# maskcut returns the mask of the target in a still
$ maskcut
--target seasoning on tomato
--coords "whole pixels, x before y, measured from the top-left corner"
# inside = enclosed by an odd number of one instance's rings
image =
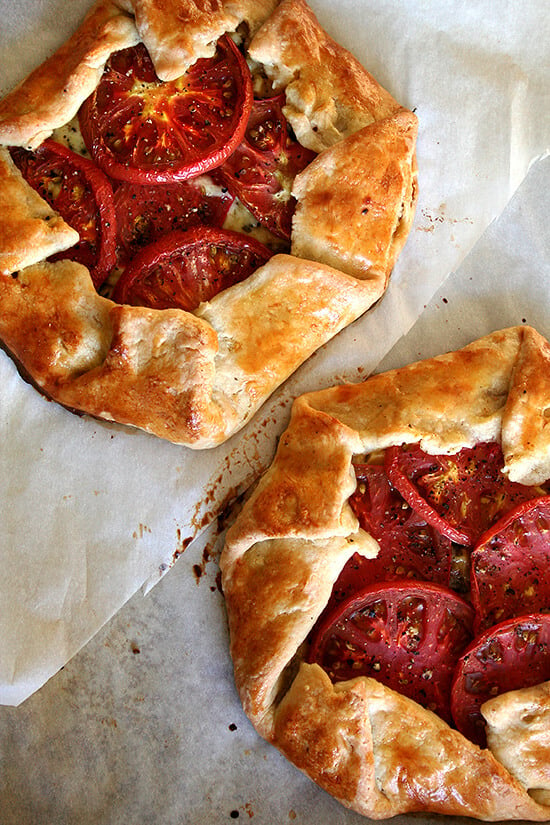
[[[479,444],[471,448],[465,448],[452,455],[429,455],[416,444],[389,448],[386,452],[386,470],[391,483],[411,506],[439,531],[453,541],[465,545],[472,545],[500,516],[522,501],[540,495],[540,488],[530,487],[509,481],[501,471],[504,463],[500,444],[492,442]]]
[[[486,741],[485,724],[480,708],[484,702],[493,697],[509,691],[536,685],[550,679],[550,615],[535,613],[507,620],[489,629],[472,643],[459,659],[452,687],[451,698],[452,717],[459,731],[474,743],[484,747]]]
[[[506,619],[528,613],[550,612],[550,495],[525,501],[505,515],[488,531],[482,536],[472,553],[471,584],[472,603],[476,611],[476,628],[481,631]]]
[[[79,114],[80,127],[87,147],[97,164],[113,178],[138,183],[166,183],[197,176],[220,165],[234,150],[243,137],[252,103],[252,79],[245,59],[230,37],[224,35],[218,42],[215,57],[198,59],[185,74],[173,81],[162,82],[157,76],[147,50],[142,44],[114,53],[109,60],[97,88],[81,107]]]
[[[47,139],[34,151],[13,147],[10,151],[14,161],[27,181],[62,217],[79,235],[79,242],[71,248],[52,256],[49,260],[69,259],[85,265],[89,269],[95,288],[100,286],[116,263],[116,221],[111,184],[105,175],[90,161],[51,139]]]
[[[333,588],[331,602],[340,602],[356,591],[376,582],[399,579],[431,581],[448,586],[452,554],[452,546],[450,540],[442,536],[405,502],[401,495],[390,486],[383,466],[361,464],[355,466],[357,488],[348,501],[358,519],[360,526],[376,539],[380,548],[376,558],[367,559],[356,553],[346,564]]]
[[[395,581],[373,585],[347,599],[321,620],[313,631],[308,660],[319,664],[334,682],[365,676],[372,677],[439,714],[445,720],[450,720],[450,687],[457,659],[472,639],[473,610],[467,602],[447,588],[433,583]]]
[[[216,173],[229,189],[249,210],[259,222],[277,236],[289,240],[295,204],[291,191],[294,178],[315,158],[315,153],[301,146],[291,133],[282,109],[286,97],[282,94],[273,98],[255,99],[243,140]]]
[[[175,230],[181,230],[200,225],[221,227],[234,198],[228,191],[215,186],[207,186],[199,180],[182,181],[172,184],[161,184],[146,186],[124,182],[115,188],[114,199],[118,222],[118,240],[126,256],[131,258],[144,246]]]
[[[210,300],[219,292],[245,279],[268,260],[273,253],[260,242],[243,234],[212,227],[195,227],[185,231],[173,232],[146,246],[135,256],[123,273],[115,287],[112,298],[117,302],[160,309],[177,308],[192,311],[202,302]]]

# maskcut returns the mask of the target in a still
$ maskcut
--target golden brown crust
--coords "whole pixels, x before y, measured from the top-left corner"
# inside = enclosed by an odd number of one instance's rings
[[[115,3],[108,0],[98,0],[72,37],[0,102],[0,144],[35,148],[52,134],[53,130],[68,123],[75,115],[83,102],[96,87],[106,62],[112,52],[137,44],[139,38],[132,18],[121,12]]]
[[[0,213],[2,217],[0,224],[0,274],[8,274],[40,261],[75,244],[78,240],[78,233],[64,222],[62,218],[27,184],[5,148],[0,146]]]
[[[291,688],[279,705],[275,714],[273,740],[279,749],[299,767],[344,804],[354,799],[352,807],[360,813],[375,819],[387,818],[398,813],[431,811],[435,813],[477,817],[486,820],[531,819],[544,822],[547,814],[532,800],[488,750],[481,750],[429,711],[372,679],[362,677],[334,685],[317,665],[302,664]]]
[[[294,180],[293,194],[298,202],[293,222],[292,253],[299,257],[320,261],[361,279],[378,276],[386,283],[412,223],[417,195],[417,175],[415,153],[418,120],[414,114],[401,109],[395,114],[375,122],[346,138],[321,154]]]
[[[164,81],[173,80],[181,75],[199,58],[210,57],[214,54],[216,41],[226,32],[235,32],[242,22],[246,22],[252,32],[272,14],[278,0],[127,0],[126,7],[135,13],[137,30],[153,59],[158,76]]]
[[[29,221],[24,209],[16,210],[0,232],[0,250],[5,251],[2,267],[5,274],[22,270],[17,278],[3,278],[0,287],[4,310],[0,318],[0,338],[38,385],[58,402],[101,418],[132,425],[193,448],[214,447],[242,427],[267,398],[306,358],[364,312],[383,295],[391,267],[410,225],[416,188],[414,162],[415,116],[402,111],[396,116],[401,138],[394,141],[395,165],[387,158],[391,142],[386,125],[352,137],[360,152],[366,150],[365,141],[376,140],[376,152],[383,146],[384,161],[369,171],[369,191],[375,199],[384,189],[387,224],[376,264],[367,271],[352,262],[354,255],[330,257],[304,237],[321,181],[304,179],[300,218],[292,235],[293,255],[277,255],[243,283],[233,286],[191,314],[177,311],[165,315],[138,308],[118,308],[96,294],[86,273],[76,265],[51,266],[43,262],[48,255],[77,241],[75,236],[23,181],[11,162],[10,174],[24,207],[32,206]],[[276,4],[274,0],[168,0],[99,0],[74,36],[0,104],[0,142],[36,145],[56,127],[64,125],[96,83],[111,51],[134,44],[141,36],[151,50],[156,69],[167,78],[210,48],[221,32],[246,21],[252,33],[264,22],[257,42],[269,41],[280,25],[299,33],[302,26],[309,50],[301,55],[290,52],[293,67],[322,56],[326,82],[335,83],[331,98],[337,105],[339,134],[351,135],[357,125],[399,108],[354,59],[327,36],[303,2],[286,2],[264,23]],[[312,66],[304,65],[298,91],[307,82]],[[390,170],[396,185],[384,183]],[[0,198],[13,196],[7,184]],[[356,174],[355,183],[362,186],[363,179]],[[50,220],[45,233],[43,216]]]
[[[401,107],[348,51],[338,44],[323,30],[312,11],[303,0],[283,0],[272,15],[250,43],[250,55],[263,65],[276,89],[284,89],[286,94],[285,114],[302,144],[318,153],[376,120],[389,116]]]
[[[0,337],[45,393],[66,406],[103,418],[140,427],[161,437],[193,447],[210,447],[224,440],[249,419],[266,397],[313,351],[371,305],[381,292],[374,281],[363,284],[321,265],[282,255],[275,257],[243,283],[221,293],[209,304],[204,304],[196,315],[178,310],[150,310],[142,307],[120,306],[97,294],[85,267],[65,260],[54,264],[42,262],[0,279]],[[313,321],[305,330],[299,321],[309,312]]]
[[[548,353],[548,343],[531,327],[515,327],[490,334],[457,351],[375,376],[364,382],[303,395],[294,402],[290,424],[281,437],[274,461],[254,490],[227,535],[220,563],[227,606],[236,683],[245,709],[258,731],[343,803],[371,817],[385,817],[409,811],[430,811],[489,819],[548,819],[550,810],[530,797],[527,786],[514,778],[494,753],[480,750],[438,718],[415,703],[364,677],[333,686],[319,668],[302,664],[305,641],[328,600],[333,583],[358,542],[367,555],[372,552],[348,503],[355,485],[351,457],[394,444],[420,442],[428,452],[453,452],[481,441],[501,440],[508,474],[521,481],[550,478],[550,466],[532,455],[533,438],[544,456],[550,437],[542,410],[550,400],[550,373],[537,374],[534,404],[529,404],[529,386],[524,380]],[[548,761],[539,764],[548,773]]]
[[[487,738],[490,749],[499,760],[530,792],[537,801],[550,806],[550,681],[538,685],[508,692],[487,701],[481,709],[487,723]]]

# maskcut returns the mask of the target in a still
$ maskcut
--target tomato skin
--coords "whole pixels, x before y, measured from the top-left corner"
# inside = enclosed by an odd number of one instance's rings
[[[15,147],[11,149],[12,158],[29,184],[61,215],[66,222],[79,233],[80,240],[74,247],[51,256],[50,260],[69,259],[83,264],[88,268],[95,287],[99,288],[116,263],[116,217],[111,182],[92,162],[51,139],[47,139],[33,152]]]
[[[472,643],[458,660],[451,692],[451,707],[453,719],[459,731],[473,742],[483,747],[486,743],[485,723],[480,710],[483,703],[493,697],[512,690],[534,686],[550,679],[550,615],[536,613],[507,620],[489,629]]]
[[[130,263],[116,285],[112,297],[115,302],[151,307],[157,309],[178,308],[193,312],[201,302],[210,300],[219,292],[246,278],[269,259],[273,253],[257,240],[238,233],[211,227],[194,227],[188,230],[172,232],[143,248]]]
[[[188,229],[193,226],[212,226],[221,227],[234,198],[227,191],[214,195],[208,195],[197,181],[182,181],[172,184],[163,184],[144,186],[125,182],[116,187],[114,194],[114,202],[118,217],[118,240],[127,258],[132,258],[140,249],[172,231]]]
[[[368,560],[357,553],[348,561],[333,588],[332,602],[341,601],[353,592],[378,581],[386,581],[399,579],[431,581],[448,586],[449,582],[452,548],[451,542],[441,535],[404,502],[403,498],[390,485],[383,466],[375,465],[355,465],[358,486],[348,501],[358,519],[360,526],[376,539],[380,547],[377,557]]]
[[[143,44],[116,52],[109,60],[98,86],[82,106],[79,113],[80,128],[87,147],[97,164],[114,179],[143,184],[172,182],[195,177],[219,166],[233,151],[243,137],[252,103],[252,80],[246,61],[229,36],[223,36],[218,43],[214,58],[201,58],[181,77],[174,81],[163,82],[158,79],[151,60]]]
[[[473,611],[470,605],[447,588],[431,583],[394,581],[376,584],[363,589],[338,605],[318,623],[312,635],[308,661],[318,663],[335,682],[362,676],[370,676],[438,713],[443,719],[450,720],[450,687],[456,660],[472,639]]]
[[[471,595],[476,614],[476,631],[480,632],[506,619],[527,613],[550,612],[550,495],[523,502],[504,516],[482,536],[471,555]]]
[[[217,171],[217,176],[228,188],[249,210],[260,223],[280,238],[290,240],[295,201],[290,192],[295,176],[313,160],[315,153],[303,147],[291,135],[282,108],[286,97],[282,94],[272,98],[258,99],[254,101],[243,140],[231,155]]]
[[[426,453],[416,444],[389,448],[386,452],[386,471],[391,482],[409,504],[441,533],[458,544],[473,545],[484,531],[497,520],[500,515],[522,501],[540,495],[540,488],[530,487],[509,481],[501,471],[504,463],[500,446],[496,443],[481,443],[471,448],[465,448],[453,455],[431,455]]]

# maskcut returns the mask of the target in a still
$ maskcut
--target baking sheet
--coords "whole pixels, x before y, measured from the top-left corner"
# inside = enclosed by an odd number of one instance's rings
[[[498,16],[489,0],[457,5],[453,2],[403,4],[392,0],[348,0],[339,4],[337,16],[328,0],[311,3],[327,30],[354,53],[401,102],[416,111],[420,120],[418,147],[420,195],[415,223],[384,300],[314,356],[268,402],[248,427],[224,446],[198,454],[126,428],[77,417],[47,401],[20,379],[9,358],[0,352],[0,504],[3,517],[0,546],[0,703],[18,704],[58,671],[137,590],[153,586],[201,531],[235,494],[244,489],[268,462],[288,414],[291,399],[303,391],[368,374],[412,324],[446,276],[458,266],[492,220],[499,215],[534,160],[548,151],[548,94],[546,54],[549,24],[543,0],[531,0],[521,5],[501,1]],[[8,90],[73,31],[88,6],[87,0],[24,0],[18,3],[0,0],[2,27],[0,35],[0,93]]]
[[[234,688],[228,651],[223,600],[217,585],[217,553],[214,529],[188,548],[175,566],[146,596],[138,592],[66,667],[19,707],[0,707],[0,820],[3,825],[129,825],[209,825],[248,821],[268,825],[360,825],[367,820],[341,807],[257,736],[243,713]],[[535,166],[501,218],[492,225],[460,268],[443,285],[407,336],[394,347],[379,367],[392,368],[461,345],[496,328],[528,322],[550,337],[548,290],[540,284],[549,279],[550,241],[546,230],[550,204],[550,159]],[[402,816],[391,820],[397,825],[442,823],[441,816]],[[450,818],[451,825],[472,821]]]

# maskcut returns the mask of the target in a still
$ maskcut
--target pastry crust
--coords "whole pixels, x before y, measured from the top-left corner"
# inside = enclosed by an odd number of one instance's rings
[[[219,2],[180,0],[99,0],[71,39],[0,103],[0,200],[21,204],[0,227],[1,297],[0,339],[42,391],[69,408],[137,427],[193,449],[216,446],[241,428],[267,398],[306,358],[375,303],[385,291],[392,266],[410,228],[416,200],[415,115],[402,109],[346,51],[331,41],[302,0],[293,0],[274,10],[275,0],[226,0]],[[342,157],[347,147],[332,146],[297,186],[299,211],[291,240],[291,255],[277,255],[245,281],[228,289],[190,314],[179,310],[156,312],[138,307],[121,307],[96,294],[86,269],[65,260],[51,266],[48,256],[75,243],[77,238],[24,181],[1,144],[35,146],[70,119],[96,85],[109,54],[144,39],[159,73],[168,78],[178,74],[197,58],[209,53],[222,31],[234,31],[244,21],[253,37],[250,49],[257,61],[266,45],[272,50],[281,27],[308,42],[304,54],[281,44],[287,65],[282,74],[271,64],[264,67],[295,102],[322,60],[321,101],[330,93],[338,128],[329,127],[330,145],[344,138],[352,143],[361,162],[352,164],[344,199]],[[331,195],[326,189],[338,190],[338,214],[350,219],[325,242],[314,230],[321,200]],[[351,217],[357,205],[358,191],[377,206],[356,225]],[[319,103],[300,114],[301,129],[316,134]],[[372,122],[392,112],[397,114],[379,125]],[[349,243],[360,227],[363,241]],[[289,71],[298,79],[287,86]]]
[[[282,0],[274,13],[253,39],[249,49],[250,55],[265,67],[265,71],[276,89],[284,89],[286,96],[285,114],[301,144],[319,153],[371,123],[389,116],[401,108],[400,104],[381,86],[349,52],[331,38],[322,28],[311,10],[303,0]]]
[[[2,217],[2,225],[0,229],[0,274],[7,275],[20,269],[38,262],[49,256],[73,246],[78,240],[78,233],[67,224],[27,183],[13,163],[7,150],[0,146],[0,213]]]
[[[304,663],[304,649],[308,636],[327,603],[336,578],[353,552],[373,553],[368,537],[361,531],[348,501],[355,486],[352,457],[396,444],[420,442],[426,451],[451,453],[481,441],[501,441],[508,476],[526,484],[550,478],[550,462],[532,454],[531,439],[535,438],[542,456],[549,454],[550,437],[543,412],[550,400],[550,371],[537,375],[533,404],[526,379],[548,353],[548,343],[531,327],[516,327],[492,333],[460,350],[369,378],[365,383],[337,387],[303,395],[294,402],[290,424],[281,437],[274,461],[249,497],[227,535],[221,558],[222,584],[226,600],[235,677],[243,706],[259,733],[344,804],[374,819],[414,811],[427,811],[493,820],[510,819],[548,820],[547,798],[528,791],[543,788],[537,772],[549,773],[548,753],[533,740],[525,746],[537,768],[512,773],[513,745],[507,756],[500,747],[482,750],[429,711],[371,679],[360,677],[334,685],[318,666]],[[500,739],[514,738],[509,718],[512,699],[499,698],[507,707]],[[546,689],[541,689],[537,713],[546,721]],[[484,706],[484,713],[496,715],[497,698]]]
[[[487,723],[487,738],[490,749],[504,766],[527,788],[535,799],[543,804],[550,805],[550,681],[538,685],[509,692],[496,697],[483,704],[481,709]]]
[[[379,275],[386,283],[398,255],[408,234],[414,213],[417,190],[415,148],[418,125],[416,116],[412,112],[400,110],[393,115],[375,122],[346,138],[320,154],[295,180],[293,190],[297,205],[293,221],[292,253],[299,257],[320,261],[362,279]]]
[[[75,116],[80,106],[97,86],[107,60],[114,51],[135,45],[140,41],[133,19],[121,11],[112,0],[98,0],[72,37],[16,87],[13,91],[0,101],[0,144],[35,148],[51,135],[53,130],[66,124]]]
[[[96,293],[86,268],[73,262],[41,263],[0,279],[0,338],[46,394],[71,408],[108,420],[134,425],[173,442],[202,447],[215,446],[248,420],[267,396],[310,354],[370,305],[381,292],[376,281],[362,283],[327,267],[281,255],[273,257],[244,283],[221,293],[194,314],[178,310],[157,310],[116,304]],[[301,323],[305,313],[312,317],[306,331]]]
[[[166,81],[175,79],[182,74],[199,58],[212,57],[215,51],[216,41],[226,32],[235,32],[244,21],[247,25],[248,34],[253,34],[274,10],[279,0],[209,0],[120,0],[120,5],[135,14],[137,29],[153,60],[159,78]]]

